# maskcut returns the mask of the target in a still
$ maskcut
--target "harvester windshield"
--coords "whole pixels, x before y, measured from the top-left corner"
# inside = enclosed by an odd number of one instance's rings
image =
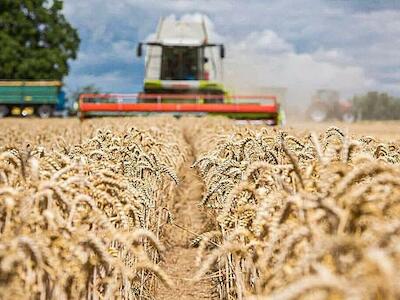
[[[204,79],[205,75],[203,72],[205,60],[204,59],[204,48],[200,47],[191,47],[164,46],[162,49],[162,56],[161,71],[160,80],[199,80]]]

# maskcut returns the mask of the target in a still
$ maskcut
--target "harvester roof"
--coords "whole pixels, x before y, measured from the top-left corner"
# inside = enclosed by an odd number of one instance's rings
[[[161,19],[160,23],[159,28],[156,39],[156,42],[168,46],[200,46],[207,43],[207,35],[204,22],[186,21],[181,20],[177,20],[172,18]]]

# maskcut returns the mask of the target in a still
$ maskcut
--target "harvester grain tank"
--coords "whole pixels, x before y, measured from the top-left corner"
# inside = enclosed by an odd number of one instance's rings
[[[80,95],[80,111],[82,116],[105,114],[119,114],[123,113],[134,114],[169,113],[178,116],[185,114],[205,115],[203,114],[222,115],[239,119],[263,119],[272,124],[278,124],[279,104],[274,95],[233,95],[227,92],[222,84],[223,74],[223,60],[225,56],[225,50],[224,45],[210,42],[205,21],[185,21],[172,18],[161,19],[153,39],[139,44],[137,50],[137,56],[141,57],[146,49],[145,62],[145,74],[142,92],[135,94]]]
[[[58,81],[0,81],[0,117],[4,117],[10,115],[20,115],[24,116],[31,115],[36,115],[42,118],[47,118],[51,116],[63,114],[66,112],[66,102],[65,94],[62,90],[62,83]]]

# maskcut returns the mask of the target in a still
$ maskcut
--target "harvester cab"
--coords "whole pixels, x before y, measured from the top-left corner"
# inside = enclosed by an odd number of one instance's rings
[[[220,95],[220,97],[204,99],[204,103],[222,103],[223,99],[222,95],[225,93],[222,81],[222,60],[225,56],[225,50],[224,45],[220,44],[209,43],[207,29],[204,19],[200,22],[190,22],[169,18],[167,19],[161,19],[154,40],[149,42],[139,43],[137,50],[137,57],[143,56],[143,46],[147,46],[145,62],[144,95],[166,94],[207,95]],[[151,102],[157,99],[145,97],[139,102]],[[186,98],[185,102],[195,101],[193,99]],[[161,102],[167,102],[164,96]]]

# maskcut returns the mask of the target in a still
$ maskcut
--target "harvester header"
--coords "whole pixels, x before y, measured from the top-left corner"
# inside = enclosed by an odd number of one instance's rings
[[[272,116],[280,109],[275,96],[271,95],[238,95],[224,96],[193,94],[142,94],[82,94],[80,97],[80,110],[83,117],[87,116],[106,115],[119,115],[122,113],[126,115],[138,115],[145,116],[157,113],[165,113],[180,116],[184,114],[192,114],[197,116],[201,116],[206,114],[213,115],[222,115],[233,118],[240,119],[258,119],[265,120],[271,125],[275,124]],[[215,101],[217,100],[222,103],[206,103],[211,100]]]

